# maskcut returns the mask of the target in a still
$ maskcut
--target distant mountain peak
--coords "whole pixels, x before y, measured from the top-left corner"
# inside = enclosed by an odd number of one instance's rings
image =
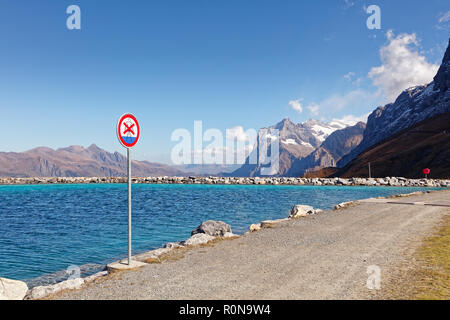
[[[302,124],[302,125],[310,130],[317,139],[321,142],[325,141],[326,138],[332,133],[337,130],[347,127],[347,125],[343,123],[339,124],[336,121],[328,123],[325,123],[321,121],[312,119],[309,119]]]
[[[284,118],[284,119],[277,123],[274,127],[276,129],[280,130],[280,131],[284,129],[284,128],[288,128],[295,127],[296,125],[296,124],[292,122],[289,118]]]

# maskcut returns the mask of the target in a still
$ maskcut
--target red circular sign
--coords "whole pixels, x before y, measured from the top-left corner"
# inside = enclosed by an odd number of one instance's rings
[[[120,142],[123,146],[127,148],[131,148],[138,142],[140,134],[140,130],[138,122],[134,115],[130,114],[125,114],[120,117],[117,126],[117,135]]]
[[[428,168],[424,168],[423,171],[424,174],[428,175],[430,173],[430,169]]]

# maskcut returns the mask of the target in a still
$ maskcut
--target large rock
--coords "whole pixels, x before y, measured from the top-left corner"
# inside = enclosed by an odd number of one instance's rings
[[[296,218],[305,216],[313,214],[315,214],[315,211],[313,207],[308,205],[295,205],[291,210],[289,217],[290,218]]]
[[[45,297],[49,295],[57,293],[63,290],[79,289],[84,283],[84,279],[80,278],[70,279],[53,285],[45,286],[39,286],[35,287],[31,290],[27,296],[28,299],[40,299]]]
[[[261,225],[260,223],[258,224],[251,224],[249,228],[249,231],[252,232],[259,231],[261,229]]]
[[[211,240],[215,239],[215,237],[205,233],[199,233],[192,235],[190,238],[183,242],[183,245],[187,246],[192,245],[197,245],[204,244],[210,241]]]
[[[26,283],[21,281],[8,279],[0,277],[0,300],[23,300],[28,290],[28,287]]]
[[[214,237],[217,236],[223,236],[227,233],[232,233],[230,225],[229,225],[224,222],[220,221],[209,220],[204,222],[199,226],[191,232],[191,235],[199,234],[201,233],[209,235]]]
[[[338,210],[341,209],[346,208],[355,204],[355,202],[353,201],[349,201],[347,202],[343,202],[338,204],[334,206],[334,210]]]

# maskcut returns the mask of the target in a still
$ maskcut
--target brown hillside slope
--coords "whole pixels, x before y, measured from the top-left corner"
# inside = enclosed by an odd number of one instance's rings
[[[411,178],[423,178],[422,168],[431,168],[430,178],[450,178],[450,112],[446,113],[430,118],[396,134],[372,147],[362,153],[332,176],[347,177],[367,177],[368,173],[368,163],[371,162],[371,171],[372,177],[400,176]]]
[[[98,147],[94,144],[87,148],[80,146],[72,146],[55,150],[47,147],[40,147],[24,152],[19,153],[13,152],[0,152],[0,177],[94,177],[127,176],[127,158],[118,152],[111,153]],[[164,164],[145,161],[133,161],[132,175],[141,177],[154,176],[166,176],[185,175],[186,173]]]

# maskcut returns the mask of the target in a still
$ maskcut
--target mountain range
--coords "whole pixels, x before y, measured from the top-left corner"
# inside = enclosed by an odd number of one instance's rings
[[[368,116],[367,124],[359,123],[351,127],[339,128],[333,125],[331,130],[320,130],[324,124],[310,120],[304,124],[292,125],[285,125],[286,120],[276,125],[275,128],[283,128],[280,145],[280,166],[279,175],[292,176],[300,176],[305,175],[313,177],[326,176],[368,176],[368,163],[371,162],[372,176],[388,176],[423,177],[421,170],[426,167],[432,169],[433,177],[450,177],[449,135],[450,129],[450,120],[448,116],[450,109],[450,40],[440,67],[431,83],[408,88],[399,95],[394,102],[377,108]],[[314,150],[302,148],[303,153],[295,152],[285,144],[298,127],[307,130],[317,139],[317,132],[323,132],[320,136],[321,143],[310,143]],[[252,166],[247,163],[231,174],[240,175],[258,175],[260,171],[259,165]],[[309,141],[302,139],[291,139],[292,143],[303,145]]]
[[[0,176],[13,177],[42,177],[63,176],[68,177],[111,176],[127,176],[127,158],[118,152],[110,153],[93,144],[87,148],[80,146],[72,146],[55,150],[47,147],[40,147],[24,152],[19,153],[13,152],[0,152]],[[182,176],[187,173],[167,165],[145,161],[138,161],[132,160],[132,176]]]
[[[373,176],[391,176],[420,177],[422,168],[427,167],[431,169],[433,178],[450,177],[450,89],[450,40],[441,65],[431,84],[417,86],[404,90],[393,103],[378,107],[368,117],[367,124],[361,122],[349,125],[340,121],[323,122],[311,119],[305,122],[296,124],[287,118],[266,129],[279,129],[279,169],[276,175],[281,176],[367,176],[370,161]],[[0,176],[18,177],[41,176],[125,176],[127,168],[126,157],[117,152],[110,153],[93,144],[89,147],[73,146],[55,150],[44,146],[20,153],[10,152],[0,152]],[[251,154],[242,166],[198,165],[173,166],[145,161],[133,161],[133,176],[185,176],[190,174],[205,175],[211,174],[231,176],[260,176],[263,165],[250,163]],[[252,152],[258,154],[261,146],[257,143]]]
[[[287,118],[278,123],[265,129],[275,129],[279,130],[279,165],[278,176],[302,175],[307,169],[315,168],[323,162],[323,166],[327,166],[334,165],[341,157],[342,150],[350,151],[362,140],[354,135],[363,135],[359,128],[365,124],[358,124],[355,128],[349,129],[348,125],[338,121],[334,121],[327,123],[311,119],[303,123],[296,124]],[[261,175],[261,170],[264,166],[260,164],[249,164],[252,155],[249,155],[244,165],[240,168],[228,174],[230,176],[257,176]],[[261,149],[258,142],[253,152],[259,153]],[[314,153],[315,153],[318,159],[307,158]],[[350,141],[357,141],[356,144]]]

